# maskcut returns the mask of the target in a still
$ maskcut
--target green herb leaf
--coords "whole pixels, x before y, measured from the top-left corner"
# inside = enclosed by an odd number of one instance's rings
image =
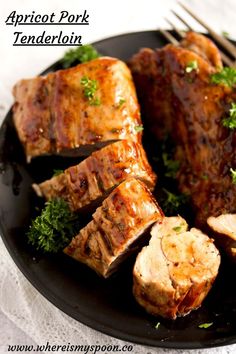
[[[197,60],[192,60],[194,61],[189,62],[187,65],[185,69],[186,73],[190,73],[194,70],[196,70],[197,72],[198,68],[198,64]]]
[[[82,85],[84,89],[83,90],[84,97],[88,100],[90,105],[92,105],[97,106],[101,104],[101,102],[99,98],[95,97],[95,94],[98,89],[98,82],[95,80],[93,80],[85,76],[84,75],[81,79],[81,85]]]
[[[179,195],[172,193],[164,188],[163,189],[163,190],[167,196],[164,201],[162,206],[163,208],[164,213],[173,215],[177,213],[178,213],[179,209],[180,208],[184,206],[188,200],[188,196],[185,194],[181,194]]]
[[[204,174],[200,177],[204,180],[208,180],[209,178],[210,177],[206,174]]]
[[[235,170],[232,168],[230,168],[230,171],[232,179],[232,183],[235,184],[236,184],[236,170]]]
[[[99,98],[95,98],[92,100],[90,100],[90,105],[93,106],[99,106],[101,104],[101,100]]]
[[[65,54],[61,61],[62,63],[63,68],[68,68],[74,65],[75,64],[82,63],[90,61],[99,57],[100,55],[92,45],[83,45],[83,46],[76,47],[78,48],[68,50]]]
[[[64,199],[58,198],[59,199],[54,199],[45,203],[45,206],[40,215],[33,220],[27,233],[29,243],[34,246],[37,250],[41,250],[47,252],[55,253],[63,249],[67,245],[68,245],[72,238],[78,231],[79,225],[78,218],[75,214],[71,212],[68,205]]]
[[[144,130],[143,126],[141,125],[137,126],[135,126],[134,129],[136,132],[140,132]]]
[[[211,75],[210,79],[212,83],[217,84],[222,84],[229,87],[236,85],[236,69],[229,67],[223,67],[220,72],[214,73],[216,74]]]
[[[53,177],[57,176],[63,173],[64,171],[60,169],[54,169],[53,172]]]
[[[120,129],[114,128],[112,128],[111,131],[111,133],[116,134],[114,133],[119,133],[120,131]]]
[[[228,128],[231,129],[235,129],[236,127],[236,103],[231,103],[231,107],[229,111],[229,116],[225,118],[223,118],[222,122],[223,126]]]
[[[157,322],[156,326],[155,324],[155,329],[158,329],[161,323],[159,322]]]
[[[213,325],[213,322],[209,323],[204,323],[199,325],[198,327],[202,329],[206,329]]]
[[[229,33],[226,31],[222,31],[221,33],[223,37],[229,38],[227,37],[229,37]]]
[[[176,160],[172,160],[169,156],[169,154],[165,152],[162,153],[162,158],[164,165],[164,166],[166,170],[165,175],[166,177],[175,178],[180,166],[180,162]]]
[[[119,102],[117,106],[119,109],[126,101],[124,98],[120,98]]]
[[[173,227],[173,230],[178,233],[182,230],[182,227],[180,226],[175,226],[177,227]]]

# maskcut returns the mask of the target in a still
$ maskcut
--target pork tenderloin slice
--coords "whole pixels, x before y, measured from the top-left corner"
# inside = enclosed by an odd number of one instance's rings
[[[125,63],[115,58],[107,57],[101,57],[86,63],[80,64],[72,68],[51,73],[46,76],[20,81],[14,86],[13,91],[15,102],[13,109],[14,115],[14,121],[20,140],[24,146],[28,162],[33,157],[46,154],[55,154],[79,156],[86,155],[101,145],[124,139],[141,142],[142,132],[136,128],[142,124],[140,115],[140,111],[135,89],[130,72]],[[93,100],[87,98],[84,91],[86,82],[88,86],[95,82],[96,84]]]
[[[34,79],[26,80],[27,79],[21,80],[13,87],[13,95],[15,99],[15,102],[13,106],[13,117],[15,126],[20,140],[24,147],[27,159],[27,162],[30,162],[32,156],[35,156],[48,153],[53,149],[53,135],[51,111],[52,103],[52,97],[54,89],[54,78],[53,74],[49,74],[45,77],[38,77]]]
[[[199,230],[193,228],[187,232],[187,224],[185,220],[179,216],[175,217],[165,217],[161,222],[157,222],[153,227],[151,231],[151,238],[148,246],[144,247],[139,254],[136,260],[133,272],[133,293],[138,303],[146,309],[146,311],[154,315],[172,319],[176,319],[177,316],[183,316],[187,314],[192,310],[198,308],[208,293],[217,275],[220,263],[220,255],[212,240]]]
[[[66,177],[65,173],[62,173],[58,175],[53,177],[49,180],[46,181],[39,184],[34,183],[32,186],[34,190],[39,197],[45,197],[47,201],[48,200],[56,198],[62,198],[69,202],[68,194],[68,190],[67,186]]]
[[[147,157],[142,145],[131,141],[123,140],[107,146],[100,150],[95,152],[89,157],[77,165],[69,168],[63,173],[44,182],[38,185],[32,185],[38,195],[44,197],[48,200],[58,197],[64,198],[69,204],[72,210],[76,211],[92,203],[96,205],[96,201],[102,201],[109,193],[112,189],[128,177],[133,176],[145,182],[150,189],[153,190],[156,182],[156,176],[148,162]]]
[[[219,52],[213,43],[201,35],[190,32],[179,46],[168,45],[158,50],[144,49],[132,57],[129,63],[133,76],[142,110],[142,118],[146,119],[149,130],[154,134],[157,139],[164,139],[168,135],[176,147],[172,158],[181,162],[179,171],[176,176],[179,192],[190,195],[190,201],[195,217],[195,225],[205,228],[208,216],[217,216],[223,213],[236,213],[236,186],[232,182],[229,167],[236,167],[235,145],[236,131],[224,128],[222,121],[227,116],[232,102],[236,102],[236,93],[234,89],[224,85],[213,84],[210,77],[217,72],[222,65]],[[192,63],[196,64],[195,70],[187,67]]]
[[[236,214],[223,214],[216,217],[212,217],[214,216],[209,217],[207,220],[208,225],[215,231],[214,235],[216,239],[216,240],[225,252],[230,258],[232,261],[236,262]]]
[[[99,274],[106,278],[116,271],[117,271],[120,265],[127,256],[136,249],[141,237],[155,221],[163,219],[163,213],[150,192],[144,183],[134,178],[129,178],[123,182],[116,188],[112,192],[103,202],[101,207],[99,207],[93,215],[93,219],[86,227],[82,229],[78,235],[73,238],[69,246],[64,249],[64,252],[75,259],[86,264],[93,269]]]
[[[216,68],[218,70],[222,68],[222,62],[221,55],[217,46],[213,43],[214,42],[205,36],[195,32],[193,32],[189,31],[186,35],[182,41],[180,42],[180,46],[189,50],[195,53],[200,56],[205,60],[209,62],[209,64]]]

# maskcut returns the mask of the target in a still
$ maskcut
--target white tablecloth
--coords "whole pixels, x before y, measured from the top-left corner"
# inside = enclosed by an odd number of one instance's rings
[[[87,43],[117,34],[161,27],[167,27],[164,17],[173,18],[169,10],[179,8],[174,0],[121,0],[117,1],[105,0],[83,0],[79,1],[45,0],[38,1],[28,0],[2,0],[0,4],[0,41],[1,45],[0,88],[0,123],[12,102],[11,88],[18,79],[31,77],[37,74],[60,57],[66,48],[61,47],[12,47],[13,33],[16,29],[10,26],[6,26],[4,22],[11,11],[15,10],[19,13],[27,14],[33,11],[44,14],[66,10],[72,13],[77,13],[86,8],[90,15],[90,26],[80,26],[80,32],[83,36],[83,43]],[[0,354],[7,351],[8,345],[21,344],[43,344],[47,342],[53,343],[102,344],[122,344],[122,341],[109,337],[93,330],[75,321],[57,309],[37,292],[19,271],[8,254],[1,240],[0,243]],[[232,37],[236,39],[236,29],[235,22],[236,0],[192,0],[186,1],[190,6],[218,32],[227,31]],[[132,353],[150,354],[167,352],[174,353],[183,353],[179,351],[148,348],[135,345]],[[236,353],[236,345],[205,350],[204,353]],[[19,26],[17,30],[39,33],[42,29],[41,26]],[[196,30],[203,30],[193,20],[192,24]],[[53,32],[62,29],[53,25]],[[78,29],[69,26],[68,32]],[[199,350],[190,353],[199,353],[203,351]]]

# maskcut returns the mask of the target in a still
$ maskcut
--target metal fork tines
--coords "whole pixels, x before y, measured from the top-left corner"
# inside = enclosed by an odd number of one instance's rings
[[[181,7],[196,21],[208,32],[215,42],[217,44],[221,46],[222,50],[220,52],[222,59],[223,63],[229,66],[236,67],[236,47],[226,38],[217,34],[214,30],[195,14],[185,5],[180,2],[178,2]],[[166,19],[167,23],[171,26],[172,30],[171,32],[164,30],[159,30],[162,34],[167,40],[169,42],[175,45],[179,45],[179,39],[183,39],[185,35],[183,31],[179,30],[175,24],[168,19]],[[194,30],[185,19],[176,12],[172,11],[176,18],[185,26],[188,31],[194,31]],[[177,40],[176,35],[178,38]]]

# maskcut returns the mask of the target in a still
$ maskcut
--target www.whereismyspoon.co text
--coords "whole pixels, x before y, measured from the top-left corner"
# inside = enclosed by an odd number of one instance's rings
[[[58,14],[53,12],[50,14],[37,14],[34,10],[29,14],[19,14],[15,11],[11,12],[5,21],[6,25],[11,25],[15,28],[19,26],[28,25],[46,26],[47,25],[89,25],[89,15],[86,9],[84,11],[78,14],[71,14],[67,11],[61,11]],[[77,45],[78,46],[82,45],[82,36],[72,32],[70,34],[66,34],[61,30],[56,34],[50,34],[44,29],[39,35],[27,34],[20,30],[14,31],[14,37],[13,46],[73,46]]]

